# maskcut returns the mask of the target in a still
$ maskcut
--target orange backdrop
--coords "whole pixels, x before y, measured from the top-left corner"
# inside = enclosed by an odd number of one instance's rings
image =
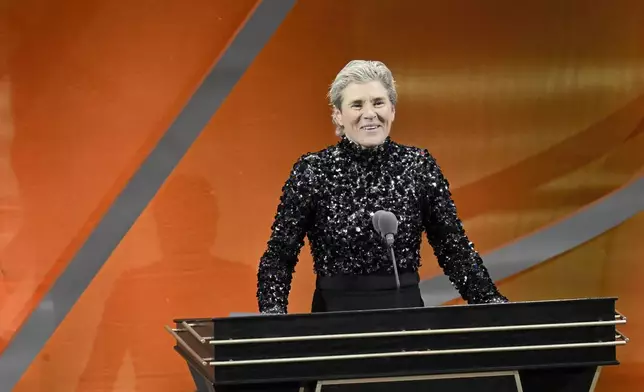
[[[641,176],[644,165],[642,121],[644,113],[644,3],[634,0],[615,1],[603,9],[584,1],[556,2],[396,1],[391,2],[307,0],[298,3],[102,269],[23,378],[16,391],[166,391],[191,390],[189,375],[162,326],[176,317],[222,316],[234,311],[255,311],[256,264],[265,247],[281,188],[296,157],[335,142],[324,93],[338,70],[352,58],[379,59],[391,66],[399,85],[400,100],[393,136],[399,142],[430,148],[447,174],[468,233],[483,253],[499,248],[574,213]],[[31,39],[17,42],[11,58],[17,65],[5,72],[13,119],[0,123],[12,130],[0,157],[10,163],[5,175],[16,183],[5,204],[16,234],[0,251],[4,262],[26,259],[44,277],[56,262],[65,263],[82,240],[125,180],[169,123],[255,2],[226,2],[226,11],[213,1],[168,2],[148,14],[140,2],[80,6],[69,0],[69,18],[69,26],[38,10],[46,5],[14,6],[26,21],[15,29]],[[627,336],[644,318],[635,305],[641,294],[635,279],[643,249],[633,239],[644,226],[641,215],[591,242],[500,285],[513,300],[595,295],[620,295],[620,310],[630,317]],[[606,371],[599,390],[628,391],[642,388],[642,344],[636,340],[619,353],[624,366]],[[290,312],[308,312],[314,281],[307,247],[302,252],[291,296]],[[42,71],[41,54],[57,55],[69,64],[54,72]],[[440,274],[428,245],[423,246],[423,278]],[[125,15],[137,10],[148,19],[143,28]],[[81,38],[93,34],[102,39],[103,52]],[[180,39],[166,31],[165,18],[172,18],[173,29],[184,29]],[[63,206],[75,217],[60,233]],[[29,241],[48,244],[36,259]],[[224,24],[211,23],[223,12],[230,15]],[[611,382],[626,374],[621,388],[611,387]],[[35,105],[37,115],[26,115],[27,105]],[[38,16],[48,23],[27,23]],[[29,162],[29,157],[57,157]]]
[[[80,247],[101,217],[184,105],[254,5],[254,0],[230,2],[203,0],[149,4],[142,2],[125,3],[102,0],[4,1],[0,9],[5,23],[0,23],[0,65],[0,265],[0,352],[67,263]]]

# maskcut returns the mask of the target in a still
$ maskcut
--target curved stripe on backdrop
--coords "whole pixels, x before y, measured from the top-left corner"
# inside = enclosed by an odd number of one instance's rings
[[[644,110],[644,95],[642,95],[572,136],[557,144],[498,172],[461,187],[454,191],[454,197],[458,199],[467,195],[477,195],[477,203],[468,204],[458,210],[462,219],[467,219],[494,209],[507,209],[521,203],[524,197],[528,196],[541,186],[568,173],[581,169],[599,158],[624,148],[626,144],[636,141],[644,132],[644,121],[642,117]],[[501,193],[493,191],[508,184],[512,184],[513,192]],[[639,153],[634,165],[637,170],[644,164],[644,156]]]
[[[625,187],[587,207],[570,217],[549,227],[545,228],[514,243],[503,247],[487,255],[483,256],[484,262],[493,278],[497,282],[533,267],[582,244],[619,225],[644,209],[644,178],[639,178]],[[440,275],[421,282],[421,290],[426,306],[439,305],[460,297],[445,275]]]

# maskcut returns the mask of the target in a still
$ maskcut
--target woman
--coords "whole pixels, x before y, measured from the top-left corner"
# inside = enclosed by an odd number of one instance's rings
[[[389,69],[381,62],[356,60],[349,63],[339,72],[331,86],[328,96],[332,107],[332,118],[340,142],[318,152],[305,154],[297,160],[284,187],[267,248],[259,263],[257,295],[260,313],[286,313],[292,277],[305,236],[309,239],[317,279],[311,312],[412,307],[422,307],[423,303],[419,287],[420,247],[424,230],[441,267],[464,299],[470,303],[507,302],[507,298],[500,294],[464,230],[451,197],[449,186],[433,156],[426,150],[394,143],[389,136],[396,111],[397,94],[393,77]],[[395,242],[393,246],[400,285],[398,289],[387,246],[374,229],[371,216],[378,210],[387,210],[396,215],[399,224]]]

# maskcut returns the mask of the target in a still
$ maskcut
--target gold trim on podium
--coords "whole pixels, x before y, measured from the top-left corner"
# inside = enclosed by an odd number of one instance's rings
[[[384,358],[410,356],[440,355],[497,352],[524,351],[531,350],[548,350],[578,348],[597,347],[616,346],[626,344],[625,340],[618,341],[556,344],[540,345],[510,346],[457,349],[410,351],[382,352],[380,353],[333,355],[319,356],[275,358],[267,359],[213,361],[209,362],[209,366],[233,366],[254,365],[301,362],[309,362],[358,359]]]
[[[388,383],[415,381],[437,380],[444,379],[482,378],[483,377],[513,377],[517,388],[517,392],[523,392],[523,390],[518,371],[507,371],[503,372],[489,372],[473,373],[451,374],[416,376],[387,377],[371,378],[349,379],[319,381],[316,386],[315,392],[321,392],[324,386],[338,385],[357,384]],[[303,386],[300,391],[305,391]]]
[[[213,337],[205,337],[198,334],[194,327],[206,326],[209,324],[199,323],[189,323],[184,321],[180,324],[185,328],[180,331],[187,331],[202,343],[208,343],[212,345],[221,345],[244,344],[289,342],[299,341],[325,340],[390,337],[466,333],[509,331],[544,329],[577,328],[595,326],[606,326],[622,324],[626,324],[626,318],[617,313],[614,321],[596,321],[563,323],[504,325],[500,326],[484,327],[429,329],[359,333],[330,334],[261,338],[225,339],[221,340],[217,340]]]
[[[385,352],[378,353],[333,355],[293,357],[262,359],[214,361],[210,358],[202,358],[179,336],[177,332],[188,332],[185,330],[175,329],[165,326],[165,328],[177,341],[196,361],[204,366],[234,366],[268,364],[300,362],[308,362],[361,359],[413,356],[439,355],[496,352],[503,352],[533,350],[546,350],[580,348],[613,346],[624,345],[628,343],[629,339],[621,333],[617,333],[614,341],[577,343],[570,343],[539,345],[507,346],[458,349],[450,349],[407,351]]]

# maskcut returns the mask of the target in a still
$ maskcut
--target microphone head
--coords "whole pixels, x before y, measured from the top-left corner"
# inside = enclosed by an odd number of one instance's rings
[[[380,211],[375,212],[373,216],[372,217],[372,221],[374,229],[380,234],[381,234],[380,230],[379,221],[380,217],[387,212],[383,210],[378,210]]]
[[[379,216],[378,220],[379,232],[383,237],[387,237],[389,235],[393,235],[397,234],[398,222],[397,217],[391,212],[387,211],[383,211],[383,213]]]

